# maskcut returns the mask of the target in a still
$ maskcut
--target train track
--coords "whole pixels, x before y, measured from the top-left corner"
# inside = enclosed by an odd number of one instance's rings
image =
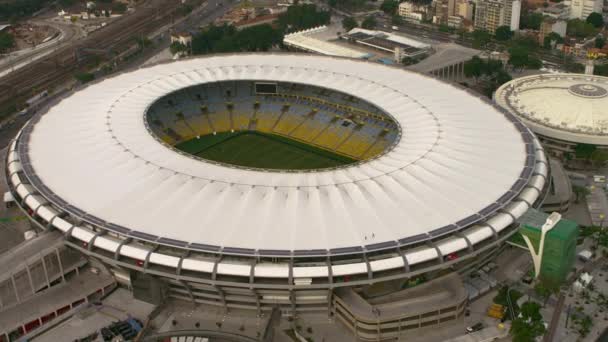
[[[92,33],[87,37],[71,45],[60,48],[46,57],[31,63],[21,68],[16,72],[11,73],[0,79],[0,108],[6,108],[10,106],[19,104],[35,94],[51,87],[55,84],[70,79],[75,72],[101,58],[106,60],[135,44],[135,38],[144,37],[161,27],[168,24],[177,16],[176,12],[180,2],[179,0],[149,0],[146,4],[137,9],[134,13],[124,16],[113,23]],[[88,54],[87,51],[96,51]]]

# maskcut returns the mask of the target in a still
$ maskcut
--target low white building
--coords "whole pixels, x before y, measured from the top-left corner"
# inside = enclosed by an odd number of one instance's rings
[[[314,28],[285,35],[283,41],[284,45],[294,49],[330,56],[346,57],[359,59],[369,57],[368,53],[349,48],[341,45],[320,39],[314,36],[316,34],[327,30],[327,26],[319,26],[321,27]]]
[[[171,34],[171,43],[179,42],[181,44],[185,46],[187,46],[191,45],[192,41],[192,36],[190,33],[186,32],[177,32]]]

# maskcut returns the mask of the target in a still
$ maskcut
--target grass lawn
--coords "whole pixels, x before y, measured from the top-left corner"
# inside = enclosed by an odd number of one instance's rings
[[[328,168],[356,162],[356,160],[297,141],[276,135],[257,132],[225,132],[192,139],[174,146],[183,151],[206,159],[240,166],[273,169],[287,169],[300,170]]]

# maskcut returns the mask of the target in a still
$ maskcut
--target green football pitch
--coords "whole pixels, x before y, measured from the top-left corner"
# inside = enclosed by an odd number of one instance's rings
[[[176,145],[177,149],[206,159],[239,166],[272,169],[281,169],[304,170],[328,168],[352,163],[356,160],[322,149],[297,141],[276,135],[257,132],[224,132],[192,139]]]

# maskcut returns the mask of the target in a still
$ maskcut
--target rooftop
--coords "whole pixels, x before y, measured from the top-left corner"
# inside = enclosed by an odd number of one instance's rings
[[[21,139],[27,146],[22,162],[38,190],[59,207],[109,229],[154,240],[164,238],[185,242],[244,249],[297,250],[331,250],[376,245],[393,245],[398,241],[418,240],[445,234],[495,216],[497,211],[512,203],[530,180],[535,161],[533,138],[527,129],[509,114],[505,114],[484,100],[456,87],[422,75],[369,62],[317,56],[278,54],[238,54],[191,59],[144,68],[93,83],[56,104],[24,130]],[[335,170],[290,173],[237,169],[201,161],[176,153],[150,134],[143,119],[146,108],[157,99],[174,91],[197,84],[237,79],[302,83],[332,89],[364,99],[391,115],[404,132],[392,150],[377,158]]]
[[[567,141],[600,145],[608,145],[608,77],[579,74],[551,74],[549,75],[536,75],[519,78],[505,84],[498,89],[495,94],[495,100],[499,105],[515,114],[525,121],[532,130],[541,135]]]

